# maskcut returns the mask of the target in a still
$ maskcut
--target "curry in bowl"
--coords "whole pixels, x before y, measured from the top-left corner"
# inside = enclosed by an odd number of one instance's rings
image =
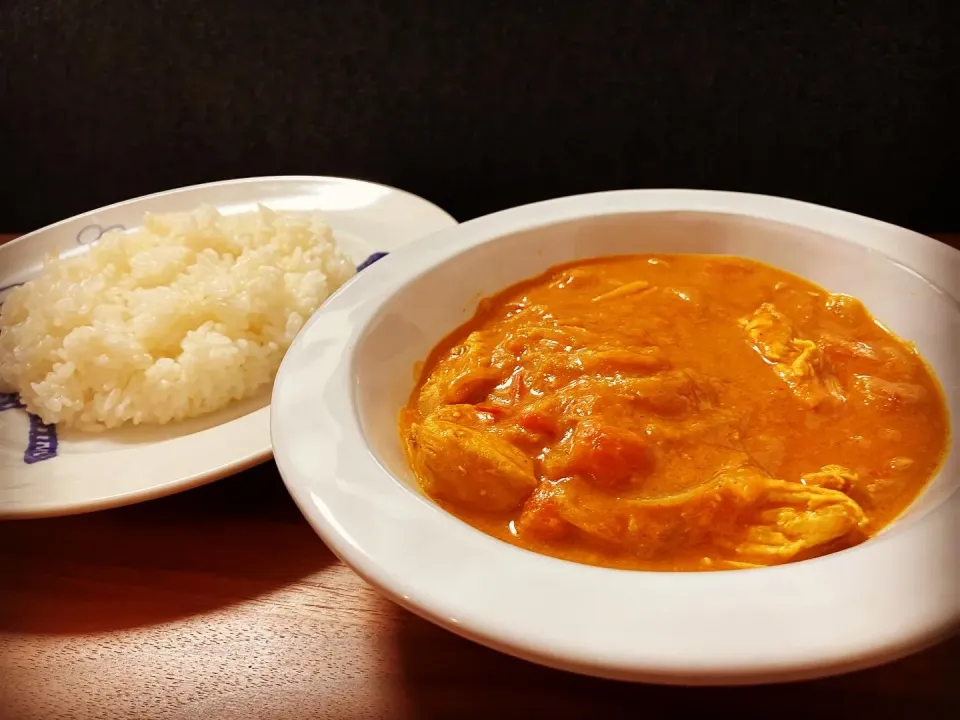
[[[917,351],[877,322],[857,299],[828,291],[787,272],[744,258],[690,254],[609,257],[559,266],[483,301],[473,319],[436,346],[400,419],[400,434],[410,464],[422,489],[444,508],[480,530],[529,550],[593,565],[646,570],[717,570],[774,565],[834,552],[862,542],[892,521],[917,497],[940,466],[948,445],[948,415],[940,386]]]

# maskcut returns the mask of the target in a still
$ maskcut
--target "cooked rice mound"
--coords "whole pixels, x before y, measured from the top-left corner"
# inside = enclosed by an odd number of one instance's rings
[[[281,214],[262,207],[256,212],[226,217],[206,205],[188,213],[147,215],[143,227],[131,232],[111,231],[83,254],[65,258],[48,258],[41,276],[8,293],[0,310],[0,391],[17,392],[28,410],[45,421],[89,431],[141,423],[161,424],[211,412],[252,395],[272,382],[284,353],[301,327],[322,302],[356,272],[353,265],[338,247],[329,228],[317,214]]]

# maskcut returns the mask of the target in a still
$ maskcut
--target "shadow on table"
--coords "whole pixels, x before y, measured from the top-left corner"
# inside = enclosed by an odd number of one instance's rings
[[[960,636],[910,658],[876,669],[811,682],[740,688],[687,688],[634,684],[594,679],[548,669],[492,651],[451,634],[397,607],[396,620],[400,681],[411,718],[491,718],[496,717],[603,718],[672,717],[680,711],[728,711],[741,717],[753,717],[756,712],[777,720],[796,717],[947,717],[949,708],[960,708]]]
[[[272,462],[183,494],[129,507],[72,517],[0,523],[0,574],[6,591],[0,592],[0,631],[52,634],[74,634],[152,625],[211,611],[269,593],[297,581],[335,562],[335,558],[303,519],[287,493]]]

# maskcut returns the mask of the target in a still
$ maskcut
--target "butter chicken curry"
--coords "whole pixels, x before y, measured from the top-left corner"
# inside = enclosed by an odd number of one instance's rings
[[[424,491],[453,514],[487,533],[530,550],[589,564],[649,570],[702,570],[765,566],[825,554],[856,544],[892,521],[919,493],[938,468],[948,442],[948,416],[938,383],[916,351],[879,324],[855,298],[831,293],[792,274],[743,258],[697,255],[615,256],[558,267],[482,302],[474,318],[435,348],[400,423],[408,458]]]

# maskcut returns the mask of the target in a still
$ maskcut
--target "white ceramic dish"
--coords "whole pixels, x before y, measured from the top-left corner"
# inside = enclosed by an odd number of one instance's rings
[[[449,515],[419,493],[403,458],[397,434],[397,413],[413,387],[415,366],[441,337],[470,317],[478,299],[557,263],[583,257],[634,252],[709,252],[751,256],[800,274],[830,289],[858,296],[896,332],[915,341],[943,382],[953,418],[960,416],[960,310],[960,253],[933,240],[891,225],[823,207],[772,197],[702,191],[624,191],[572,197],[516,208],[462,224],[388,257],[329,302],[301,332],[285,359],[275,383],[271,418],[275,457],[290,492],[317,532],[346,563],[399,604],[454,632],[509,653],[555,667],[613,678],[684,684],[739,684],[808,678],[870,666],[909,653],[946,635],[960,618],[957,533],[960,470],[955,438],[943,471],[906,515],[886,532],[859,547],[822,558],[774,568],[712,573],[649,573],[588,567],[531,553],[493,539]]]
[[[158,427],[131,427],[94,435],[56,432],[15,406],[15,397],[0,396],[0,518],[60,515],[127,504],[177,492],[208,482],[270,458],[270,453],[268,389],[258,396],[202,418]],[[79,253],[110,227],[138,227],[146,212],[186,211],[206,202],[229,214],[253,210],[258,202],[278,211],[322,211],[340,243],[359,264],[377,253],[394,250],[416,239],[457,223],[446,212],[423,199],[400,190],[363,181],[324,177],[276,177],[245,179],[194,186],[142,197],[89,212],[47,227],[0,246],[0,292],[37,274],[46,253]]]

